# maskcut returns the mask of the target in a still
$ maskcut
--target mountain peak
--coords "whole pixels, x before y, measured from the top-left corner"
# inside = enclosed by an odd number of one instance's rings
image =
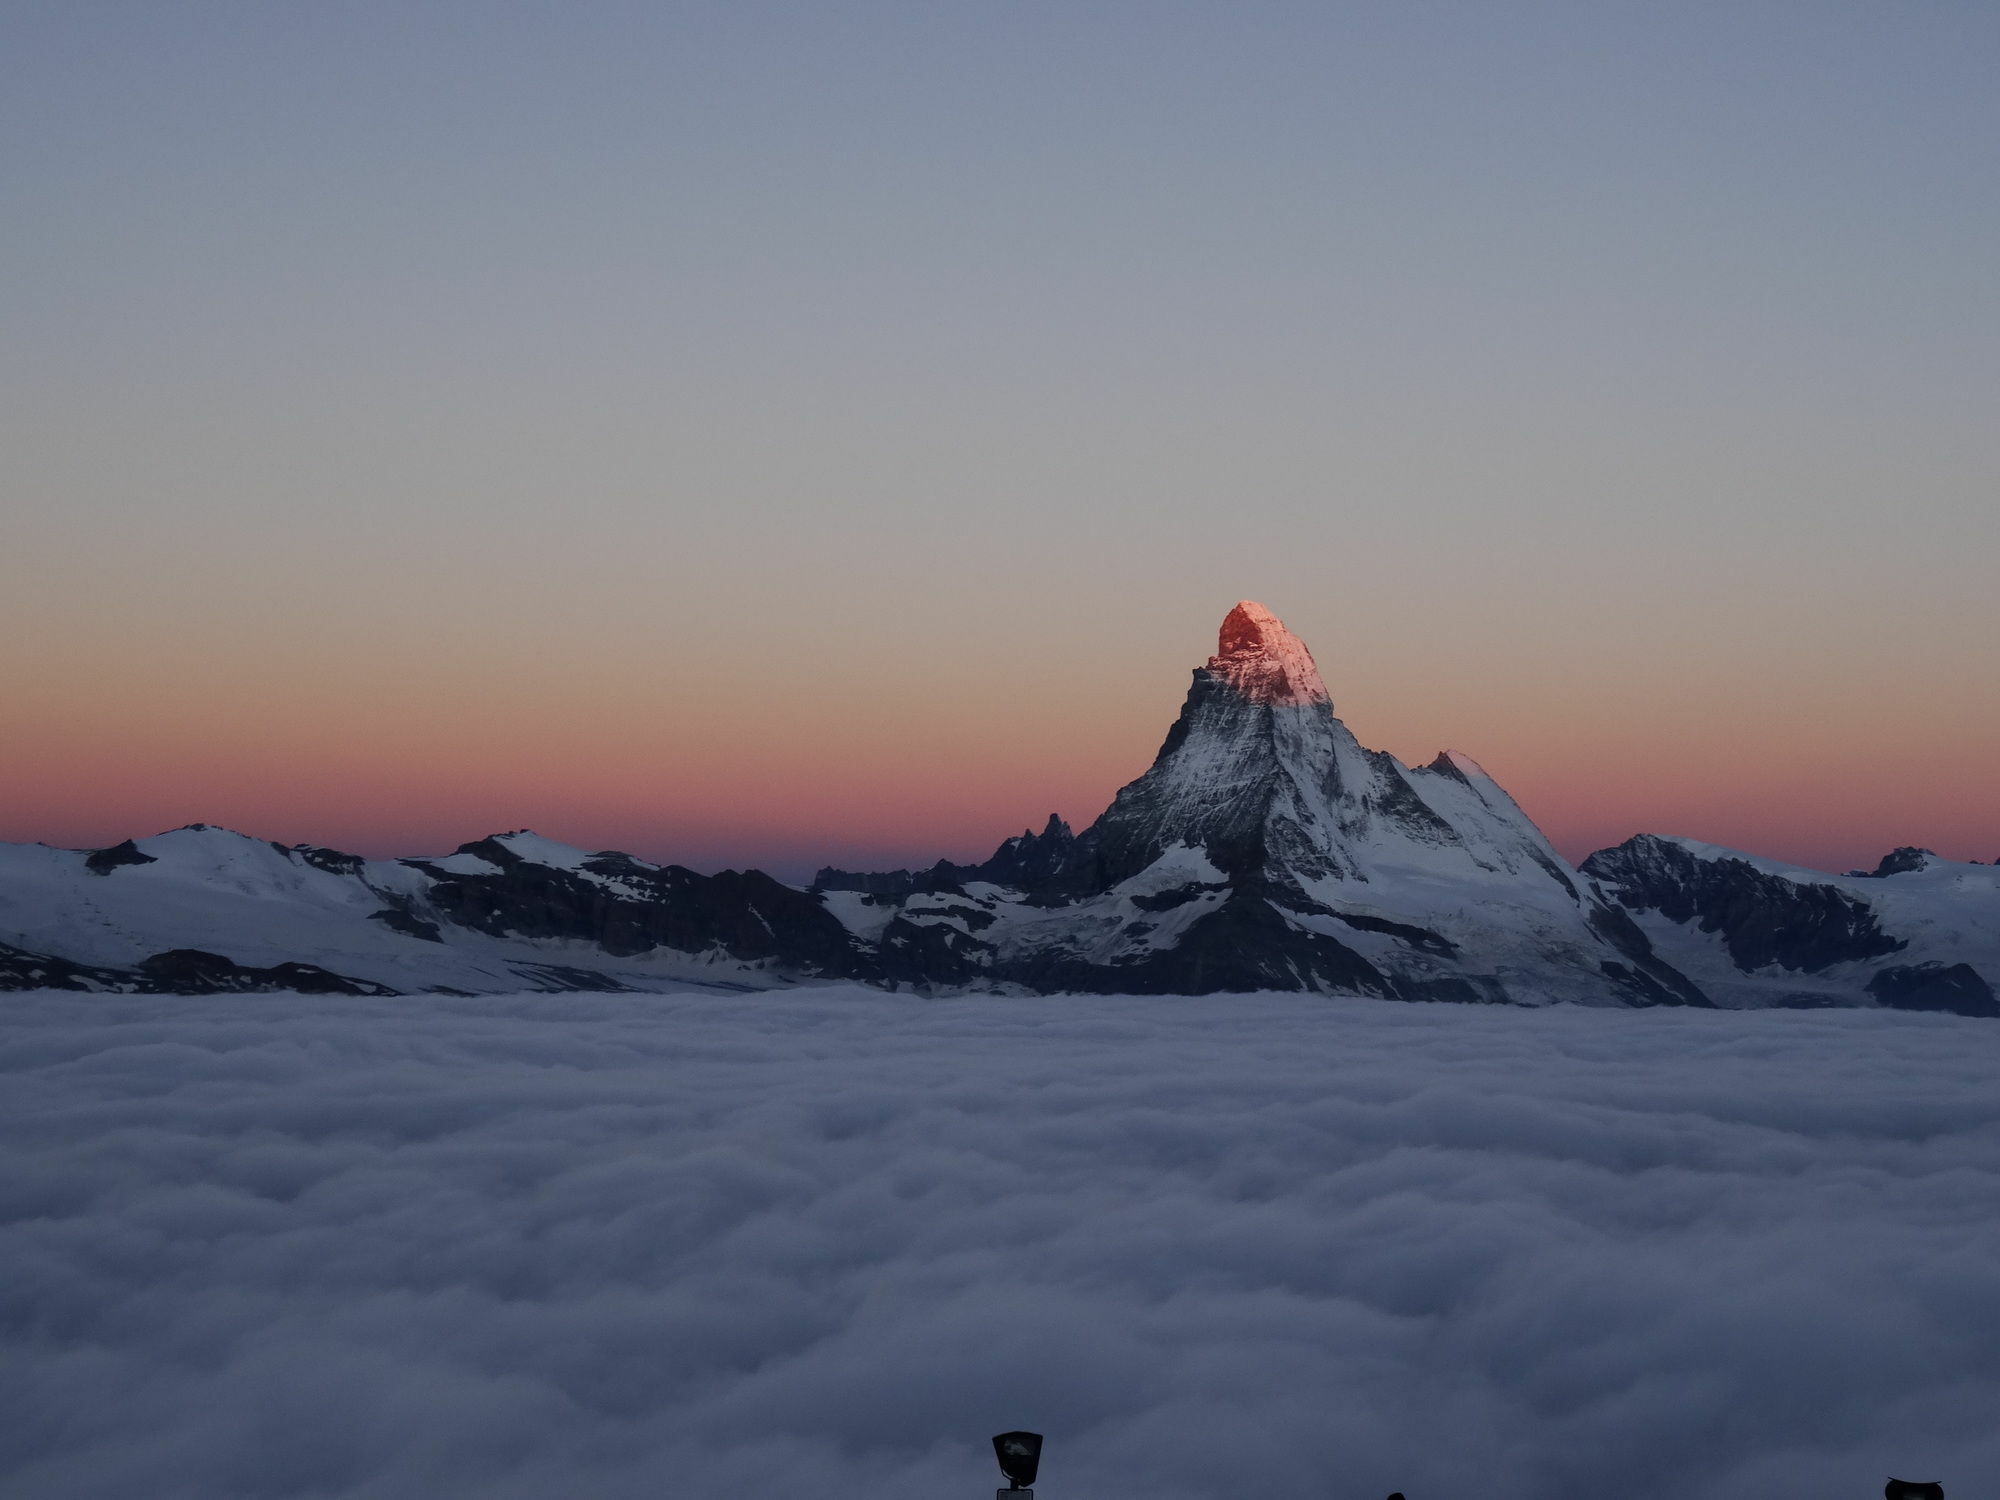
[[[1877,877],[1921,871],[1939,858],[1935,852],[1925,848],[1910,846],[1899,847],[1883,857],[1872,874]]]
[[[1208,661],[1208,670],[1228,683],[1253,702],[1264,704],[1297,705],[1331,701],[1308,648],[1269,609],[1252,600],[1239,601],[1223,620],[1219,633],[1217,654]]]

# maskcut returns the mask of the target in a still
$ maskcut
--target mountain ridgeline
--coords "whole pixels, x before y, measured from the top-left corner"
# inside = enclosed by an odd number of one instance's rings
[[[886,872],[823,871],[803,890],[754,871],[706,875],[613,852],[588,853],[524,832],[482,838],[445,857],[372,860],[316,847],[273,844],[202,824],[96,851],[0,846],[0,986],[168,993],[261,990],[386,993],[735,988],[843,980],[931,993],[1185,993],[1300,990],[1411,1001],[1749,1007],[1863,1005],[2000,1015],[2000,870],[1900,849],[1873,872],[1830,876],[1680,839],[1640,836],[1572,867],[1474,761],[1450,752],[1419,768],[1360,745],[1340,720],[1309,651],[1269,610],[1247,600],[1231,610],[1153,764],[1081,833],[1058,819],[1006,841],[983,863]]]

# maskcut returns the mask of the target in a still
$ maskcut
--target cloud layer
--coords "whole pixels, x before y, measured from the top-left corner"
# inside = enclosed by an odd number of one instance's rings
[[[451,1001],[6,997],[0,1235],[0,1476],[32,1500],[312,1496],[399,1500],[785,1496],[976,1497],[995,1486],[987,1435],[1020,1425],[1046,1432],[1045,1500],[1282,1500],[1607,1495],[1636,1500],[1873,1496],[1889,1472],[1975,1496],[2000,1485],[2000,1027],[1953,1018],[1856,1013],[1730,1015],[1439,1008],[1282,999],[917,1001],[841,989],[743,998],[532,997]]]

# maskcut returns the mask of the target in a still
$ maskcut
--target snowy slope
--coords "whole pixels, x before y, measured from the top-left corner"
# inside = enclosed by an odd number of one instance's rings
[[[1925,850],[1900,850],[1883,861],[1880,873],[1831,875],[1691,840],[1643,835],[1592,856],[1581,868],[1592,883],[1627,910],[1659,950],[1725,1005],[1754,1006],[1871,1003],[2000,1015],[1992,990],[2000,980],[2000,867],[1945,860]]]
[[[603,890],[609,899],[650,899],[628,879],[583,868],[596,857],[529,833],[507,834],[435,860],[366,860],[334,851],[278,845],[215,827],[192,825],[98,854],[32,845],[0,845],[0,944],[97,968],[130,969],[174,950],[198,950],[250,968],[304,961],[346,977],[408,993],[444,989],[474,992],[590,988],[676,989],[703,982],[762,987],[778,981],[766,968],[716,948],[617,955],[582,939],[479,931],[451,920],[436,908],[443,876],[498,883],[508,878],[505,866],[470,850],[485,847],[571,882]]]

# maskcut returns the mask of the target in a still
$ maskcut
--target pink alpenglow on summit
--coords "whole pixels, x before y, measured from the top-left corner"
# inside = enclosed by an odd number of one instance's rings
[[[1208,661],[1208,670],[1238,690],[1246,699],[1259,704],[1297,706],[1331,701],[1307,646],[1287,629],[1281,620],[1261,604],[1248,600],[1238,602],[1225,618],[1220,629],[1217,654]]]

